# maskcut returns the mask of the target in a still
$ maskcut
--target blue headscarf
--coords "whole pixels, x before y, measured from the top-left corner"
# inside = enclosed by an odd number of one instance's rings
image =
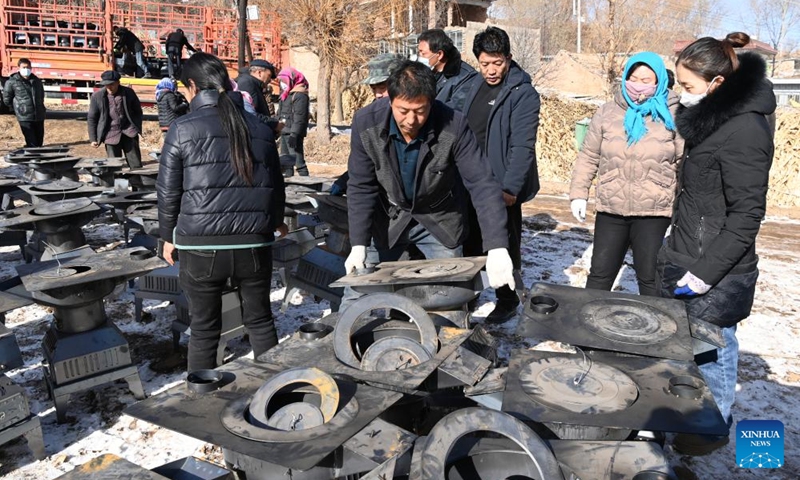
[[[164,78],[157,84],[155,94],[157,102],[161,97],[167,91],[175,92],[177,88],[175,84],[172,79],[168,78]]]
[[[674,120],[668,106],[668,78],[666,68],[661,57],[653,52],[641,52],[631,57],[626,64],[623,76],[622,94],[628,105],[624,121],[624,127],[628,137],[628,146],[637,142],[647,133],[646,118],[649,114],[654,121],[663,123],[668,130],[675,131],[675,125]],[[639,105],[630,98],[624,84],[629,75],[631,67],[638,63],[644,63],[655,72],[657,79],[657,88],[654,95]]]

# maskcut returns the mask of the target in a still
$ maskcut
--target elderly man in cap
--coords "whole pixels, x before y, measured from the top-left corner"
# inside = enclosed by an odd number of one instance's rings
[[[274,66],[265,60],[257,59],[250,62],[249,70],[240,72],[239,76],[235,80],[238,85],[239,90],[249,93],[253,100],[253,106],[257,115],[264,121],[268,123],[272,114],[264,94],[265,88],[276,75]]]
[[[367,64],[368,76],[360,83],[368,85],[371,89],[375,100],[386,97],[388,97],[388,79],[392,72],[401,64],[403,59],[400,55],[387,53],[370,58]],[[338,196],[343,195],[346,193],[349,176],[345,171],[333,184],[330,189],[330,194]]]
[[[130,88],[120,85],[120,74],[114,71],[106,71],[102,73],[99,85],[105,87],[91,95],[87,120],[89,137],[92,146],[96,148],[102,143],[106,144],[107,157],[120,157],[124,155],[130,168],[141,168],[142,164],[139,143],[139,136],[142,131],[142,124],[143,114],[140,102],[135,92]]]

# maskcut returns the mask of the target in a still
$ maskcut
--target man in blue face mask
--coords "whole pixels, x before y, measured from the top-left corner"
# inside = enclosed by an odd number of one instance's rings
[[[19,71],[13,74],[6,83],[3,92],[3,103],[13,109],[18,121],[25,140],[25,147],[39,147],[43,145],[44,135],[44,125],[45,113],[43,84],[39,78],[32,73],[31,62],[26,58],[22,58],[18,61]]]

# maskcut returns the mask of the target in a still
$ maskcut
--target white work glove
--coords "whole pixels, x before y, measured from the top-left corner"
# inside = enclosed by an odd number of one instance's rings
[[[583,199],[573,199],[570,205],[572,213],[575,219],[582,223],[585,222],[587,205],[587,200]]]
[[[687,271],[685,275],[681,279],[677,281],[676,288],[674,292],[674,296],[685,296],[690,297],[699,295],[703,295],[709,291],[713,286],[707,284],[700,278]]]
[[[346,273],[349,274],[357,270],[365,268],[366,256],[366,246],[355,245],[351,247],[351,251],[344,264]]]
[[[497,248],[488,251],[486,263],[486,270],[491,288],[499,288],[507,284],[511,290],[515,290],[514,271],[512,261],[506,248]]]

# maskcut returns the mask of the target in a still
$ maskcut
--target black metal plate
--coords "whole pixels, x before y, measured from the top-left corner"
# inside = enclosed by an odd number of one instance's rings
[[[346,427],[332,431],[328,435],[316,436],[305,441],[292,443],[265,443],[240,437],[229,432],[220,421],[220,414],[230,403],[251,395],[279,370],[244,360],[238,360],[217,368],[221,371],[230,372],[236,376],[234,381],[220,389],[208,394],[193,394],[182,384],[127,408],[125,413],[134,417],[266,462],[279,464],[292,469],[307,470],[315,466],[324,458],[361,430],[385,410],[401,398],[402,394],[356,384],[336,378],[343,396],[354,395],[359,407],[357,415]]]
[[[602,291],[541,283],[534,283],[527,298],[548,297],[559,303],[552,313],[536,313],[528,300],[516,332],[518,336],[559,341],[579,346],[679,360],[690,360],[694,358],[690,329],[684,303],[678,300]]]
[[[145,248],[132,248],[99,253],[94,255],[15,266],[26,289],[31,292],[42,291],[61,287],[78,285],[96,281],[120,277],[134,277],[158,268],[167,267],[166,261],[155,256],[146,256],[153,253]]]
[[[486,257],[462,257],[464,258],[384,262],[377,264],[375,272],[358,275],[348,275],[339,279],[330,285],[334,287],[358,287],[363,286],[429,284],[444,285],[456,283],[473,281],[485,265]]]
[[[334,349],[334,334],[329,334],[322,339],[307,341],[302,339],[298,332],[260,356],[258,360],[278,367],[316,367],[332,375],[339,375],[398,391],[410,392],[416,389],[462,344],[470,337],[472,331],[446,327],[437,327],[439,343],[439,350],[432,359],[417,366],[391,372],[381,372],[365,371],[354,368],[340,361],[336,356]],[[331,315],[319,321],[331,326],[335,325],[339,315]]]
[[[4,292],[0,292],[0,313],[5,313],[12,310],[29,305],[35,303],[29,298],[21,297],[10,293]]]
[[[56,480],[102,480],[115,479],[138,480],[167,480],[167,478],[117,456],[112,454],[104,454],[93,459],[77,467],[73,470],[63,475],[56,478]]]
[[[98,194],[108,189],[109,187],[93,186],[80,182],[64,181],[58,180],[56,181],[47,181],[29,185],[21,185],[18,187],[30,196],[45,199],[49,201],[59,200],[80,197],[86,197]]]
[[[582,395],[586,403],[585,413],[575,412],[576,408],[549,406],[534,400],[538,396],[555,398],[552,388],[534,378],[521,381],[521,373],[531,364],[540,364],[556,366],[565,359],[584,366],[582,355],[539,351],[515,350],[512,354],[506,379],[502,410],[527,421],[613,428],[719,435],[727,435],[729,430],[718,409],[709,389],[704,386],[698,391],[699,399],[680,398],[668,390],[670,379],[683,376],[703,379],[702,375],[695,363],[601,352],[587,352],[594,365],[603,365],[609,369],[618,370],[624,375],[619,381],[624,383],[632,379],[638,390],[638,397],[626,408],[607,408],[605,413],[593,413],[592,389],[613,392],[614,385],[609,383],[600,384],[600,379],[594,376],[590,368],[587,377],[586,390],[576,386],[576,392]],[[543,375],[537,379],[551,380]],[[571,400],[576,401],[577,393]],[[561,385],[565,390],[569,385]]]
[[[119,169],[127,167],[127,162],[125,157],[112,157],[108,158],[84,158],[74,166],[77,168],[83,168],[89,170],[97,168],[100,169]]]
[[[157,201],[157,195],[155,191],[118,192],[116,191],[107,191],[91,197],[90,198],[91,200],[99,204],[105,204],[117,206],[117,208],[121,208],[125,206],[136,204],[155,204]]]
[[[34,223],[56,220],[74,216],[76,229],[101,212],[101,208],[87,199],[75,198],[68,199],[28,206],[0,212],[0,229],[27,230],[34,230]],[[81,222],[76,219],[81,215],[85,221]],[[76,203],[81,200],[86,200],[87,202]]]
[[[284,181],[286,185],[296,185],[308,187],[316,191],[322,191],[326,185],[327,186],[333,183],[334,179],[326,177],[310,176],[296,176],[286,177],[285,176]]]

